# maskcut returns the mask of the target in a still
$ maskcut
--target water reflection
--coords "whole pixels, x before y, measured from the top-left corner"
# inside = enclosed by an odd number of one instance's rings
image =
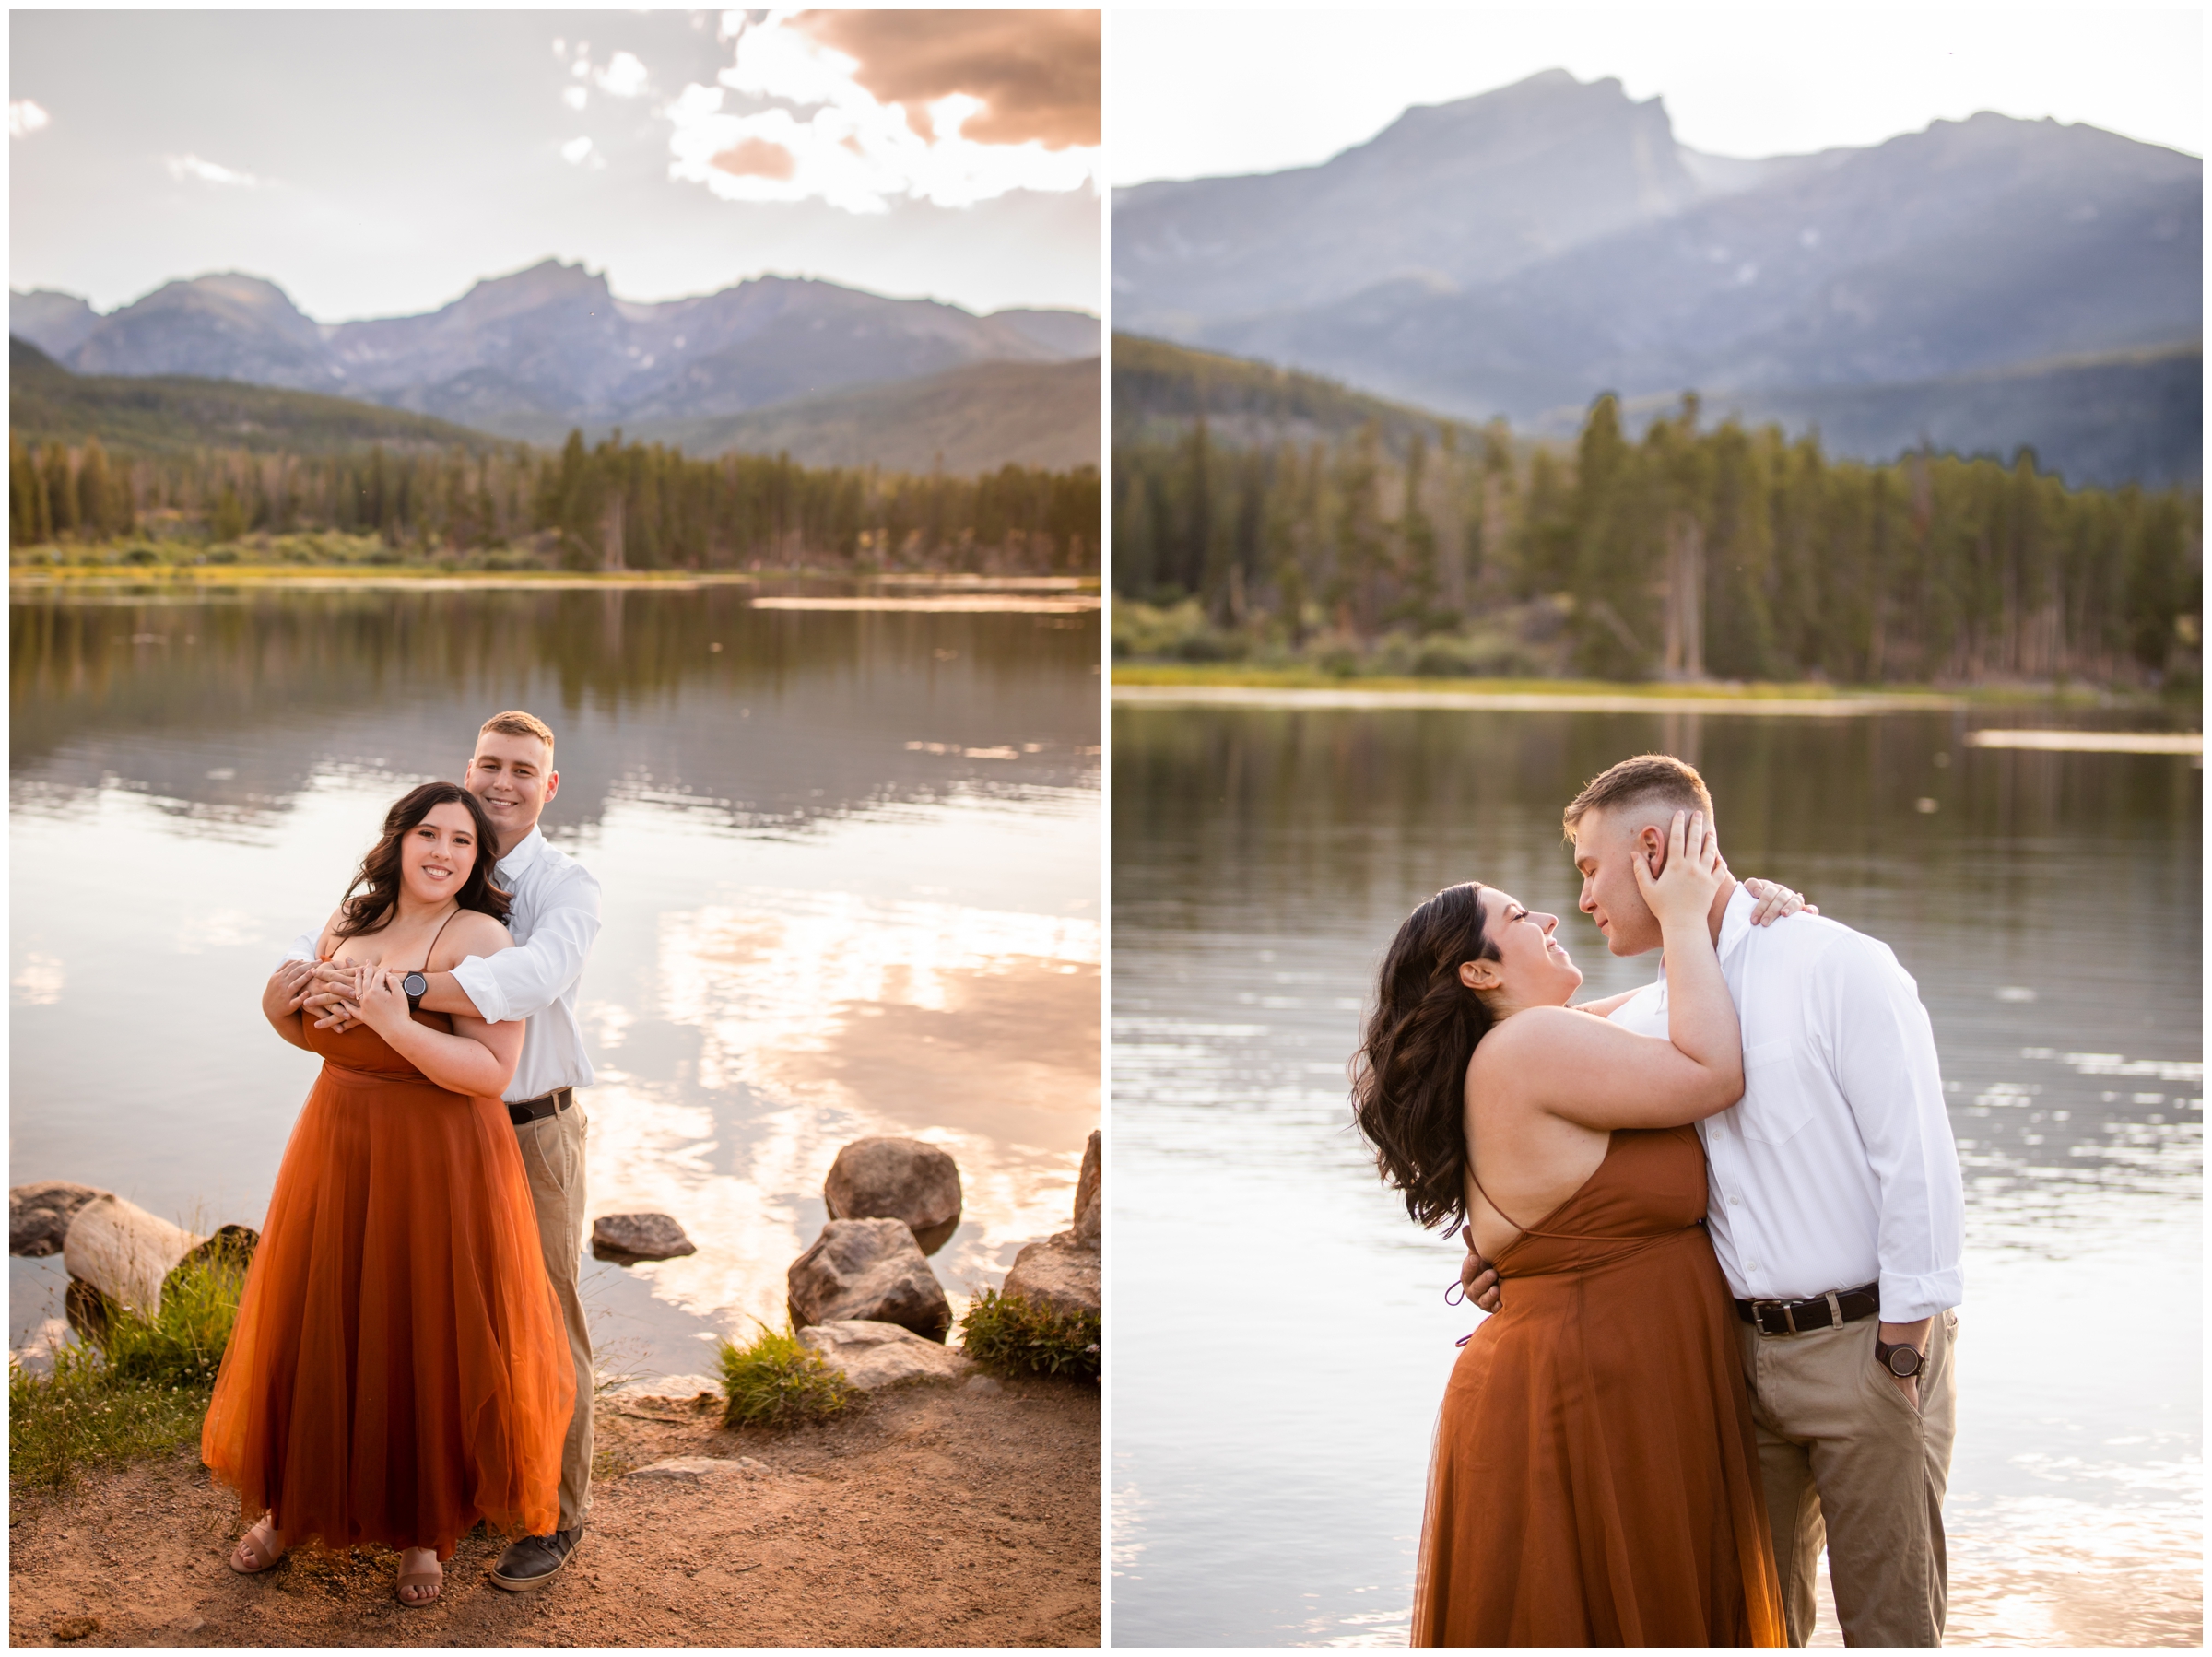
[[[61,1177],[114,1188],[159,1213],[257,1217],[314,1062],[270,1038],[255,1010],[260,981],[292,935],[327,912],[391,796],[417,778],[456,772],[485,713],[528,706],[556,726],[562,784],[546,828],[601,876],[608,908],[580,1009],[602,1078],[591,1096],[590,1210],[674,1213],[701,1245],[693,1257],[629,1268],[586,1261],[587,1296],[620,1366],[655,1373],[701,1369],[705,1337],[782,1316],[783,1269],[824,1219],[819,1186],[838,1146],[861,1133],[905,1133],[946,1145],[963,1169],[966,1218],[934,1263],[955,1301],[1002,1274],[1020,1242],[1063,1226],[1085,1136],[1099,1122],[1098,620],[1095,615],[758,612],[738,588],[690,592],[269,593],[78,602],[19,597],[12,608],[11,1180]],[[11,1324],[18,1347],[50,1314],[58,1261],[11,1263]]]
[[[1446,882],[1477,876],[1567,917],[1560,933],[1595,994],[1648,981],[1649,964],[1616,961],[1582,917],[1557,814],[1582,781],[1621,756],[1660,747],[1693,757],[1712,783],[1731,864],[1786,879],[1896,948],[1933,1014],[1969,1182],[1970,1299],[1961,1314],[1961,1425],[1951,1493],[1954,1642],[2194,1643],[2200,1624],[2201,772],[2187,758],[1967,748],[1968,711],[1849,720],[1118,709],[1114,718],[1113,1022],[1116,1145],[1115,1629],[1119,1643],[1388,1643],[1404,1640],[1430,1428],[1465,1315],[1441,1303],[1458,1255],[1412,1228],[1348,1132],[1344,1068],[1380,950],[1408,907]],[[2112,1344],[2091,1379],[2052,1363],[2053,1331],[2075,1329]]]

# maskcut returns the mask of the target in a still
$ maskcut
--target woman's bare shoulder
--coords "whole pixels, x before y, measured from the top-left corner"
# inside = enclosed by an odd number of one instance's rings
[[[513,939],[506,927],[493,916],[474,910],[457,912],[439,938],[431,970],[449,970],[469,956],[487,956],[512,946]]]

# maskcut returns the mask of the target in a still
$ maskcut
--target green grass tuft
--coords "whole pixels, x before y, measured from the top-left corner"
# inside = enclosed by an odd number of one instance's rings
[[[1010,1297],[985,1288],[960,1321],[963,1351],[981,1363],[1006,1371],[1065,1374],[1094,1381],[1100,1377],[1102,1358],[1102,1325],[1098,1312],[1062,1313],[1017,1295]]]
[[[788,1330],[764,1329],[744,1348],[724,1341],[719,1353],[725,1399],[724,1426],[782,1428],[830,1419],[855,1406],[861,1396],[846,1378]]]
[[[196,1439],[235,1318],[247,1264],[243,1253],[218,1248],[180,1267],[165,1283],[159,1312],[150,1317],[88,1299],[79,1309],[94,1332],[89,1341],[57,1347],[50,1374],[34,1374],[11,1361],[9,1369],[9,1439],[11,1483],[58,1486],[86,1467],[165,1451]]]

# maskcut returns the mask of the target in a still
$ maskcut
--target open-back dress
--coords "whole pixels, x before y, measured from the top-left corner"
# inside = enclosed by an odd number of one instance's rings
[[[238,1491],[246,1518],[272,1510],[288,1545],[428,1546],[450,1559],[458,1538],[481,1521],[508,1533],[544,1534],[557,1529],[561,1450],[576,1387],[564,1330],[542,1259],[534,1210],[511,1119],[500,1099],[463,1097],[434,1085],[365,1024],[340,1033],[303,1022],[309,1043],[325,1061],[288,1140],[203,1431],[202,1458],[218,1480]],[[442,1016],[418,1012],[417,1021],[450,1031]]]
[[[1567,1645],[1772,1646],[1786,1644],[1750,1411],[1728,1291],[1704,1229],[1708,1176],[1695,1129],[1615,1131],[1598,1170],[1571,1197],[1499,1253],[1502,1309],[1477,1329],[1454,1367],[1441,1411],[1418,1572],[1412,1643],[1429,1646]]]

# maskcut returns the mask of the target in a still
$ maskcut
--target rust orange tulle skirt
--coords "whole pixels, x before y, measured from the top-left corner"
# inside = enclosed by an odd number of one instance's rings
[[[369,1069],[325,1064],[288,1141],[203,1432],[202,1457],[216,1479],[237,1491],[248,1519],[271,1510],[289,1545],[429,1546],[449,1559],[458,1538],[481,1521],[508,1533],[544,1534],[556,1529],[561,1448],[576,1390],[567,1343],[541,1257],[535,1214],[513,1130],[500,1101],[451,1094],[424,1080],[364,1028],[339,1038]]]

